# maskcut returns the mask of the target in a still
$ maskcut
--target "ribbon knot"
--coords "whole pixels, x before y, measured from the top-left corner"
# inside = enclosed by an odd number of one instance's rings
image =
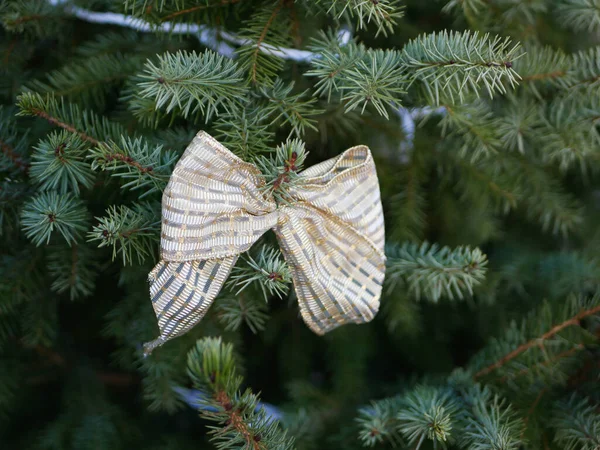
[[[365,146],[352,147],[337,157],[323,162],[298,173],[299,182],[285,188],[291,202],[278,205],[271,192],[265,191],[265,180],[258,167],[243,161],[206,133],[201,131],[195,137],[178,162],[163,194],[162,208],[161,260],[149,274],[150,294],[160,330],[160,337],[144,346],[146,354],[170,339],[185,333],[200,321],[218,294],[240,254],[246,251],[270,228],[275,231],[283,255],[290,269],[302,316],[309,328],[318,334],[323,334],[345,323],[362,323],[370,321],[377,312],[385,268],[383,215],[376,171],[370,150]],[[295,171],[294,155],[286,169]]]

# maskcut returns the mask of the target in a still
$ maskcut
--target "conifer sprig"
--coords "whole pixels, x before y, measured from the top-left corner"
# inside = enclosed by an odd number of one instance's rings
[[[214,423],[210,430],[211,440],[220,449],[244,448],[250,450],[291,450],[294,446],[293,441],[280,427],[278,422],[269,417],[264,409],[258,406],[259,398],[248,389],[240,391],[242,379],[236,372],[236,366],[233,356],[233,348],[231,344],[224,344],[220,338],[205,338],[198,341],[188,355],[188,373],[196,387],[207,394],[206,399],[202,401],[201,417]]]
[[[420,83],[434,102],[439,103],[441,94],[462,101],[468,93],[478,94],[482,86],[491,97],[496,93],[506,93],[506,84],[513,88],[518,84],[519,76],[512,65],[522,55],[519,44],[512,44],[510,40],[485,34],[483,36],[476,32],[443,32],[421,36],[408,42],[401,52],[400,62],[412,81]]]
[[[594,93],[600,84],[600,45],[589,49],[580,51],[571,56],[572,59],[571,66],[573,70],[574,78],[569,87],[574,91],[581,90],[587,91],[587,93]]]
[[[598,411],[598,405],[591,404],[588,400],[574,393],[570,398],[557,401],[553,409],[552,425],[556,430],[554,440],[563,450],[595,450],[600,448],[600,414]]]
[[[6,30],[17,33],[23,34],[32,39],[55,35],[59,26],[64,20],[62,8],[52,5],[51,2],[34,0],[19,0],[6,3],[0,11],[0,22]]]
[[[17,105],[20,109],[19,116],[34,116],[44,119],[53,125],[78,135],[81,139],[94,145],[98,145],[102,141],[112,139],[118,141],[122,136],[127,134],[122,126],[92,112],[87,110],[83,111],[76,105],[65,102],[64,99],[58,99],[51,94],[42,95],[31,92],[26,92],[17,97]]]
[[[103,108],[108,94],[128,77],[133,75],[142,65],[142,60],[139,56],[131,55],[124,56],[118,54],[102,54],[71,63],[48,74],[45,81],[36,80],[29,85],[30,90],[40,94],[51,93],[58,97],[63,97],[69,100],[78,102],[87,108]]]
[[[577,31],[581,31],[594,32],[600,30],[600,2],[597,0],[560,0],[556,8],[556,14],[560,19],[560,23]]]
[[[489,346],[473,359],[471,367],[474,371],[474,377],[478,379],[491,374],[499,374],[501,379],[505,380],[519,374],[523,363],[518,362],[521,357],[528,367],[535,367],[540,360],[545,361],[552,355],[568,356],[562,352],[577,345],[577,341],[584,341],[589,338],[581,325],[584,319],[600,314],[600,295],[595,295],[590,298],[571,296],[562,307],[545,303],[540,310],[530,313],[520,326],[513,323],[506,333],[504,338],[494,340]],[[567,340],[560,337],[573,330],[579,334],[578,339]],[[538,353],[541,348],[543,353]]]
[[[410,444],[421,445],[426,438],[443,446],[454,439],[453,434],[453,421],[457,419],[458,406],[456,399],[452,398],[450,391],[428,387],[419,387],[404,397],[404,406],[397,415],[398,427]]]
[[[535,85],[546,85],[563,87],[569,83],[569,79],[572,78],[571,59],[568,55],[561,50],[549,46],[541,47],[542,46],[529,45],[524,48],[525,54],[517,60],[514,66],[516,71],[522,76],[522,81],[525,86],[532,86],[535,94],[539,95],[539,91]]]
[[[458,137],[459,148],[460,155],[473,161],[496,154],[500,151],[502,144],[498,134],[496,125],[493,120],[494,116],[488,104],[482,101],[476,101],[465,105],[444,105],[447,112],[442,119],[440,123],[443,135],[450,137]]]
[[[95,287],[95,278],[98,265],[94,259],[94,253],[89,247],[84,244],[79,244],[71,247],[57,246],[49,249],[48,256],[49,273],[52,278],[52,282],[51,289],[59,294],[68,292],[70,299],[73,300],[91,295]]]
[[[482,281],[486,272],[487,258],[478,248],[472,249],[468,247],[459,247],[453,251],[447,247],[439,248],[436,244],[431,245],[426,242],[420,245],[409,243],[399,246],[388,246],[386,253],[388,258],[386,278],[389,284],[389,289],[393,289],[399,284],[406,284],[410,292],[418,298],[422,296],[433,302],[438,302],[443,295],[451,299],[457,298],[461,299],[466,295],[472,295],[474,286]]]
[[[392,33],[399,19],[403,17],[403,8],[399,0],[380,0],[376,1],[366,0],[318,0],[316,3],[326,10],[326,13],[337,19],[340,19],[347,16],[354,21],[358,30],[365,29],[372,21],[376,28],[376,36],[380,34],[386,35]]]
[[[472,409],[470,414],[466,421],[465,432],[461,440],[465,448],[472,450],[492,450],[496,449],[517,450],[525,443],[523,437],[523,431],[524,425],[523,421],[510,406],[506,406],[496,395],[491,402],[477,402]]]
[[[76,241],[86,229],[88,224],[88,213],[82,201],[70,193],[59,194],[55,191],[48,191],[39,194],[24,205],[21,214],[21,222],[24,232],[31,241],[38,246],[49,243],[52,237],[57,234],[61,235],[66,242],[70,245]]]
[[[121,188],[134,190],[139,189],[144,190],[140,198],[158,191],[162,192],[167,183],[177,157],[174,152],[164,151],[160,145],[151,149],[149,144],[144,138],[137,138],[121,137],[119,145],[114,142],[103,143],[92,149],[88,156],[92,161],[92,169],[113,171],[113,176],[121,178],[125,183]]]
[[[380,115],[388,117],[387,107],[392,107],[400,102],[400,98],[408,85],[408,81],[403,74],[403,68],[400,64],[398,53],[393,51],[373,50],[353,41],[345,45],[341,45],[336,36],[332,34],[321,33],[320,38],[312,42],[312,50],[319,54],[319,58],[312,58],[311,63],[312,69],[305,75],[318,78],[316,94],[327,97],[328,101],[332,101],[332,95],[336,94],[343,103],[346,113],[358,109],[362,113],[368,105],[372,105]]]
[[[98,247],[112,246],[112,256],[113,260],[120,254],[123,265],[133,264],[134,257],[141,264],[148,256],[152,255],[154,247],[158,240],[160,221],[156,205],[148,204],[137,204],[132,208],[125,206],[115,206],[108,208],[106,216],[96,218],[99,222],[88,234],[88,242],[99,242]]]
[[[262,246],[255,260],[250,254],[244,258],[246,264],[242,265],[236,265],[233,270],[228,282],[232,289],[237,289],[236,295],[240,293],[249,286],[252,285],[259,287],[264,297],[265,303],[271,297],[275,295],[281,298],[288,293],[290,284],[292,280],[290,271],[282,257],[281,252],[277,249]]]
[[[304,142],[298,139],[288,139],[286,142],[277,147],[274,157],[268,157],[262,156],[256,159],[256,163],[261,170],[267,182],[263,189],[266,193],[270,193],[278,202],[289,203],[290,200],[287,191],[289,187],[297,184],[300,180],[298,173],[301,171],[307,154]]]
[[[315,125],[316,121],[315,117],[322,113],[321,109],[316,108],[316,99],[308,97],[306,91],[299,93],[293,93],[294,83],[286,84],[278,79],[271,87],[263,86],[259,89],[260,95],[256,100],[257,106],[268,121],[270,126],[282,126],[286,125],[292,128],[292,132],[298,137],[304,134],[307,129],[317,130]]]
[[[89,144],[82,140],[78,134],[72,134],[65,130],[61,130],[52,133],[38,144],[32,156],[30,175],[40,184],[40,188],[44,190],[56,190],[60,193],[71,191],[77,195],[80,191],[80,185],[88,189],[93,185],[94,175],[89,164],[85,162],[85,155],[89,148]]]
[[[221,114],[215,122],[215,128],[217,131],[216,138],[226,147],[239,157],[246,161],[252,161],[256,156],[273,151],[273,143],[275,134],[267,118],[261,113],[261,108],[256,107],[251,109],[244,108],[233,113],[225,114]],[[290,117],[297,117],[294,113]],[[295,122],[300,126],[302,122]]]
[[[238,106],[248,90],[243,81],[243,75],[235,62],[208,50],[202,53],[179,51],[175,53],[166,53],[160,56],[157,63],[148,61],[138,84],[138,95],[143,98],[152,99],[156,109],[161,109],[169,113],[176,111],[184,117],[200,113],[207,122],[221,108],[228,111]]]
[[[26,154],[29,143],[26,134],[22,135],[17,132],[17,124],[14,115],[13,108],[5,108],[0,104],[0,171],[7,172],[11,172],[15,171],[23,173],[29,171],[29,162]]]
[[[289,47],[291,41],[290,36],[291,23],[289,17],[284,8],[284,0],[278,0],[274,2],[268,2],[254,12],[248,21],[246,27],[238,34],[242,44],[237,51],[240,58],[240,65],[247,73],[247,77],[252,85],[272,85],[277,74],[283,67],[284,61],[268,49],[276,49],[280,47]]]
[[[253,333],[264,330],[268,318],[267,309],[267,304],[261,299],[251,295],[243,295],[237,294],[234,296],[226,296],[220,299],[217,306],[217,315],[221,323],[225,326],[225,330],[238,330],[244,322]]]
[[[409,448],[421,449],[427,441],[433,441],[433,448],[445,448],[453,444],[469,450],[491,450],[504,449],[517,450],[524,442],[522,436],[523,422],[507,402],[479,385],[465,379],[459,381],[460,375],[450,375],[445,383],[437,385],[419,385],[408,389],[400,395],[373,402],[370,407],[361,408],[357,420],[360,428],[359,435],[364,447],[373,447],[378,443],[385,442],[406,447],[403,437],[409,440],[410,444]]]
[[[396,194],[390,198],[391,207],[388,216],[391,220],[391,226],[387,226],[386,232],[391,240],[396,242],[411,241],[418,241],[422,239],[426,223],[426,215],[425,210],[427,203],[425,196],[425,192],[424,183],[427,178],[426,167],[420,159],[420,154],[414,154],[409,162],[403,166],[398,177],[398,182],[401,187]]]

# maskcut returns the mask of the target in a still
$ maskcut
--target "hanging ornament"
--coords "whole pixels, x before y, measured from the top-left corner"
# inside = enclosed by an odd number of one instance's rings
[[[170,339],[185,333],[200,321],[219,292],[241,253],[246,252],[269,228],[275,231],[283,255],[290,268],[303,319],[310,329],[321,335],[343,324],[368,322],[377,314],[385,269],[383,216],[378,181],[372,156],[367,146],[357,146],[347,150],[337,157],[323,162],[301,172],[297,172],[300,157],[295,151],[289,155],[280,174],[268,183],[257,167],[240,159],[205,132],[200,132],[195,137],[177,164],[163,195],[162,208],[161,259],[149,275],[150,293],[161,336],[145,345],[146,354]]]

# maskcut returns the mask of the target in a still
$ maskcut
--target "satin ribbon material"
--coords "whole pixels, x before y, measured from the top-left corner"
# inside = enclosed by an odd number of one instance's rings
[[[367,146],[357,146],[349,149],[336,158],[325,161],[299,173],[300,181],[286,190],[289,203],[278,205],[265,188],[265,180],[257,167],[243,161],[206,133],[201,131],[195,137],[177,164],[163,195],[162,208],[161,260],[149,274],[150,294],[160,330],[160,338],[145,345],[146,354],[170,339],[185,333],[200,321],[221,289],[240,254],[246,251],[270,228],[275,231],[284,257],[291,271],[302,317],[310,329],[321,335],[345,323],[362,323],[370,321],[378,311],[385,268],[383,215],[378,181],[372,156]]]

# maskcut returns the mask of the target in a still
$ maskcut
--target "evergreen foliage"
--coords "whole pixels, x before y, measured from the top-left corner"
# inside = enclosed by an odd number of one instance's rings
[[[410,450],[600,450],[600,231],[600,129],[600,2],[596,0],[446,0],[442,3],[402,0],[7,0],[0,3],[0,441],[7,448],[68,450],[73,449],[321,449],[396,448]],[[272,233],[266,233],[249,252],[241,256],[214,304],[195,328],[144,358],[142,343],[158,334],[146,277],[158,259],[162,195],[176,162],[201,128],[264,173],[264,192],[283,204],[291,202],[286,189],[302,180],[296,173],[359,144],[369,145],[375,158],[385,214],[387,265],[380,312],[370,324],[344,326],[324,336],[315,336],[302,324],[290,270]]]

